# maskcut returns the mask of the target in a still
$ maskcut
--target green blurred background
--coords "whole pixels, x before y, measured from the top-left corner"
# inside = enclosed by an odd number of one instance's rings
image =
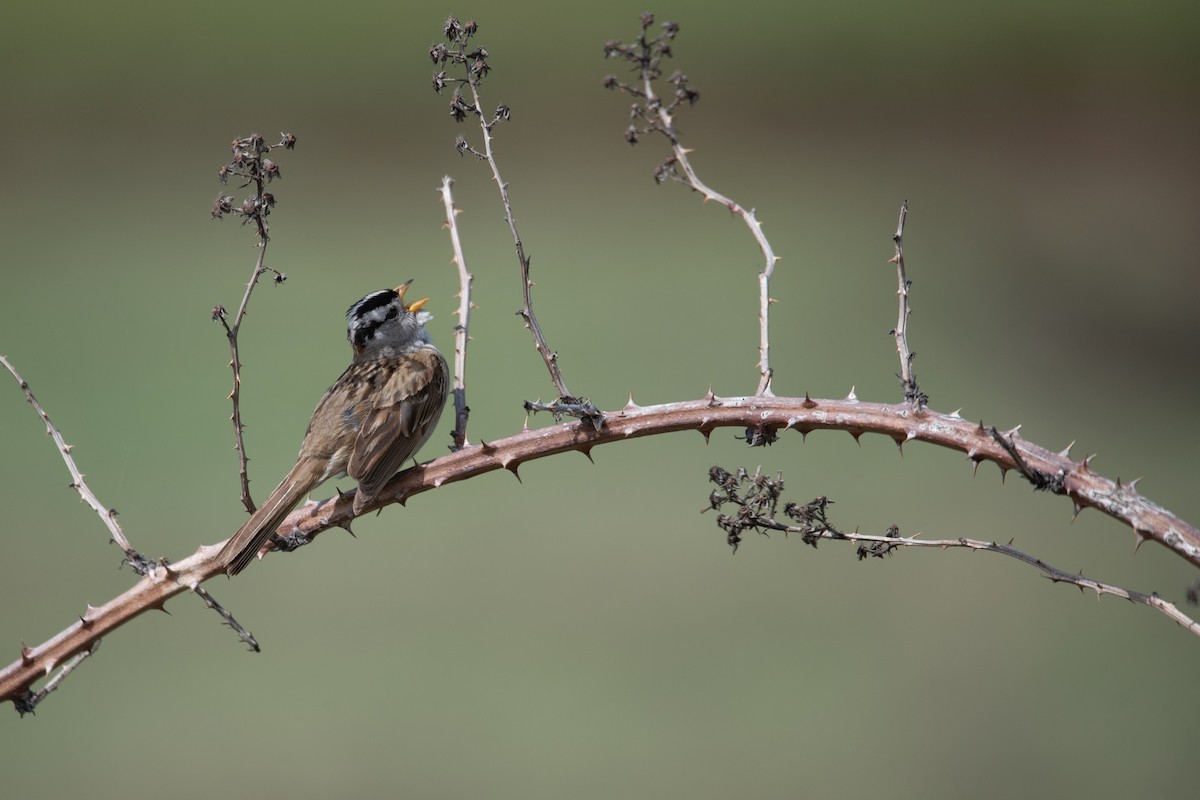
[[[1012,561],[958,552],[909,552],[885,562],[855,563],[852,548],[752,537],[734,559],[703,507],[710,464],[783,470],[795,501],[828,494],[842,526],[1009,540],[1064,568],[1181,600],[1196,571],[1151,543],[1133,559],[1131,532],[1091,511],[1070,525],[1070,506],[942,450],[822,433],[751,452],[726,431],[643,440],[525,465],[522,485],[499,473],[424,495],[290,557],[276,557],[210,589],[261,639],[265,652],[250,656],[197,600],[185,597],[121,630],[30,719],[0,712],[0,755],[8,797],[48,798],[113,786],[126,797],[173,796],[415,797],[1178,796],[1194,792],[1197,640],[1147,609],[1053,585]],[[742,225],[683,189],[651,182],[664,146],[623,142],[628,100],[602,91],[604,40],[635,37],[640,3],[168,4],[7,4],[0,13],[0,343],[63,429],[91,483],[145,553],[177,558],[225,537],[242,521],[229,425],[227,347],[209,309],[236,303],[255,256],[250,229],[207,218],[229,139],[252,131],[296,133],[300,148],[284,155],[269,259],[291,279],[257,293],[244,333],[245,403],[254,492],[261,499],[290,465],[312,405],[347,361],[342,311],[362,294],[412,276],[432,301],[435,340],[449,350],[455,282],[436,186],[452,173],[477,294],[469,375],[472,438],[498,439],[521,428],[523,399],[550,395],[550,384],[517,318],[519,278],[486,168],[453,152],[456,127],[429,86],[428,50],[448,12],[477,19],[494,68],[484,100],[514,109],[496,144],[535,269],[537,312],[573,388],[611,410],[633,393],[642,404],[754,390],[757,251]],[[777,393],[897,399],[891,234],[901,199],[912,202],[907,239],[918,375],[937,409],[1021,429],[1030,441],[1101,454],[1096,466],[1196,522],[1197,402],[1198,16],[1195,3],[786,3],[667,4],[653,10],[683,25],[675,56],[703,98],[679,123],[703,178],[759,213],[779,255],[773,322]],[[14,384],[0,385],[4,535],[0,543],[0,639],[10,659],[131,584],[99,522],[64,486],[69,478]]]

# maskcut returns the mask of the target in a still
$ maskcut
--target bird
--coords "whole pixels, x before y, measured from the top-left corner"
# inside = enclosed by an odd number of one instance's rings
[[[353,349],[352,362],[321,398],[313,413],[294,467],[219,552],[218,559],[229,576],[237,575],[253,561],[297,503],[326,480],[349,475],[358,485],[351,507],[356,515],[376,499],[383,485],[423,446],[437,425],[448,396],[449,372],[446,360],[430,339],[424,325],[433,317],[422,309],[429,297],[404,304],[411,279],[395,288],[370,293],[347,310],[347,337]]]

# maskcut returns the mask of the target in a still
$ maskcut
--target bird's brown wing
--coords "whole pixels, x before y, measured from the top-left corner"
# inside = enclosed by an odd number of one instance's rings
[[[415,455],[434,430],[448,395],[448,368],[442,355],[433,347],[424,347],[386,366],[370,397],[371,406],[363,416],[358,438],[354,445],[347,467],[347,474],[359,483],[354,503],[355,513],[361,511],[377,494],[385,482],[399,470],[407,459]]]

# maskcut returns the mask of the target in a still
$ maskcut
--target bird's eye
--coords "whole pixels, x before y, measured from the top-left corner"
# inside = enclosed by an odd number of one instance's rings
[[[394,307],[389,309],[386,316],[386,320],[392,320],[397,318],[398,314],[398,310]]]

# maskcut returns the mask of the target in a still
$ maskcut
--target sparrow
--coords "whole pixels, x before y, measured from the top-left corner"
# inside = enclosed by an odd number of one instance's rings
[[[352,305],[347,312],[347,337],[353,349],[352,363],[323,395],[313,413],[294,468],[222,548],[217,558],[227,561],[225,572],[231,576],[240,573],[255,559],[289,513],[309,492],[330,478],[349,476],[359,484],[351,506],[356,515],[376,499],[383,485],[420,449],[434,430],[446,402],[450,380],[447,361],[432,343],[424,325],[433,317],[422,309],[428,298],[404,304],[410,280],[395,288],[373,292]]]

